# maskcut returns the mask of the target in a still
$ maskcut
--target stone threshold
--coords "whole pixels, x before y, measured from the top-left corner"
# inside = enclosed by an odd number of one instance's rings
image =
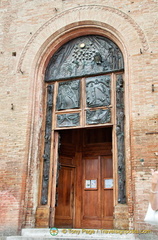
[[[129,240],[135,240],[139,239],[146,240],[157,240],[158,236],[146,230],[142,231],[127,230],[103,229],[79,229],[53,228],[29,228],[25,229],[22,229],[21,234],[21,236],[11,236],[6,238],[6,240],[48,240],[52,239],[57,240],[71,240],[75,239],[78,240],[82,239],[87,240],[91,239],[94,240],[103,240],[101,239],[110,240],[122,240],[120,239]]]

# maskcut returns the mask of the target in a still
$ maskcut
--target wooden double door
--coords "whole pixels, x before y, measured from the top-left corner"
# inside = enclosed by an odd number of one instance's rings
[[[57,182],[56,197],[55,222],[55,227],[68,228],[100,228],[109,229],[113,228],[113,174],[112,151],[112,128],[94,128],[90,129],[60,130],[60,139],[59,160],[60,166],[58,171],[59,175]]]

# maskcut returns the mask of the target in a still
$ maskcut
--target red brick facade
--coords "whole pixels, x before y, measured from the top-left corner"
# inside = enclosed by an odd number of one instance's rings
[[[24,0],[18,1],[2,0],[0,5],[1,32],[0,36],[1,82],[0,94],[1,120],[0,155],[1,161],[0,184],[0,228],[3,235],[17,234],[22,227],[35,227],[35,218],[39,191],[41,162],[40,162],[43,122],[45,111],[44,105],[45,97],[44,71],[52,54],[63,44],[73,38],[85,34],[100,34],[110,38],[119,46],[124,56],[125,68],[125,143],[127,195],[127,205],[123,207],[119,205],[116,206],[115,217],[126,225],[119,225],[119,221],[115,224],[115,228],[146,229],[157,229],[143,222],[147,210],[150,190],[151,168],[156,169],[158,165],[158,82],[157,78],[158,54],[158,4],[156,0],[131,1],[127,0],[121,1],[111,0],[88,1],[80,0],[73,1],[63,0],[54,1],[46,0],[40,1]]]

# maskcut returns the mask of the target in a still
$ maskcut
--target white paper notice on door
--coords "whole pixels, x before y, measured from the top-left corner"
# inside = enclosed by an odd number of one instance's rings
[[[91,180],[86,180],[85,183],[85,188],[91,188]]]
[[[88,189],[92,189],[90,188],[95,189],[97,188],[97,179],[94,179],[90,180],[85,180],[85,188]]]
[[[104,189],[113,188],[113,179],[104,179]]]
[[[97,180],[95,179],[96,180],[91,180],[91,188],[97,188]]]

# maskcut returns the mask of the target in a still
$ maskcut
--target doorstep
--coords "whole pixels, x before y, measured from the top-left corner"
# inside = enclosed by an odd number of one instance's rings
[[[144,230],[144,231],[124,230],[119,230],[111,229],[113,230],[103,229],[79,229],[53,228],[47,229],[49,228],[25,228],[27,229],[22,229],[21,234],[21,236],[11,236],[6,238],[6,240],[48,240],[52,239],[57,240],[75,240],[73,239],[80,240],[80,239],[87,240],[91,240],[89,239],[96,240],[103,240],[101,239],[110,240],[135,240],[139,239],[146,240],[157,240],[158,236],[153,233]]]

